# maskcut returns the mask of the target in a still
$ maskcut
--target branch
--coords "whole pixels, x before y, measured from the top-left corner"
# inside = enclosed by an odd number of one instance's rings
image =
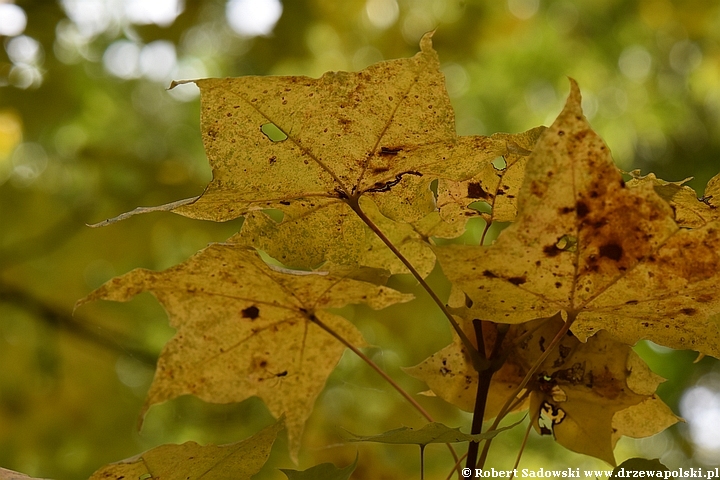
[[[49,304],[26,291],[6,284],[0,284],[0,302],[12,304],[32,314],[36,318],[41,320],[52,328],[62,330],[80,339],[119,354],[129,355],[141,362],[154,368],[157,361],[157,354],[153,353],[141,348],[132,346],[135,340],[113,331],[112,339],[99,334],[91,326],[91,322],[79,321],[67,312]]]

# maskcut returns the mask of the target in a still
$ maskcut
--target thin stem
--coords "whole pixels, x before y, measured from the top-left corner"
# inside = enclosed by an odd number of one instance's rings
[[[325,324],[312,313],[307,314],[308,319],[325,331],[353,352],[374,370],[404,398],[430,422],[434,422],[433,417],[411,396],[372,360],[354,345]],[[457,454],[453,446],[448,443],[447,445],[457,465],[459,462]],[[458,473],[460,476],[460,470],[458,466]]]
[[[506,402],[488,431],[494,431],[505,416],[510,410],[511,405],[515,402],[517,397],[527,385],[533,377],[536,372],[548,357],[553,350],[557,347],[574,322],[577,316],[577,312],[568,312],[568,318],[541,356],[536,361],[527,373],[522,381],[510,396]],[[486,460],[492,439],[488,439],[485,444],[478,463],[480,469],[483,467]]]
[[[527,443],[528,437],[529,439],[529,434],[533,424],[533,419],[531,418],[529,422],[528,427],[526,430],[523,440],[514,465],[511,472],[513,472],[509,478],[511,480],[514,478],[514,473],[518,466]]]
[[[474,346],[460,326],[453,317],[445,304],[437,295],[424,279],[409,261],[385,235],[373,221],[369,218],[361,208],[359,204],[359,198],[351,197],[344,200],[350,207],[360,218],[396,256],[406,267],[438,306],[445,315],[462,342],[471,359],[474,369],[479,372],[487,369],[489,365],[480,355]]]
[[[467,457],[467,453],[464,454],[464,455],[460,457],[456,463],[455,463],[450,471],[450,472],[445,479],[446,480],[450,480],[452,477],[454,471],[460,471],[459,468],[460,463]]]
[[[482,426],[484,418],[484,414],[492,376],[494,372],[489,369],[478,372],[478,385],[473,413],[473,417],[470,434],[477,434],[482,432]],[[473,320],[473,324],[476,336],[478,351],[482,357],[486,355],[481,320]],[[468,447],[466,468],[474,469],[479,449],[479,442],[471,442]]]
[[[475,332],[479,351],[490,363],[491,367],[478,373],[478,386],[476,397],[471,430],[471,434],[481,433],[485,414],[486,405],[492,378],[495,372],[501,368],[503,362],[494,362],[501,354],[503,342],[509,328],[501,328],[496,324],[492,322],[475,319],[473,325]],[[484,341],[483,326],[486,323],[495,329],[495,338],[491,353],[487,355]],[[476,468],[478,449],[479,451],[479,443],[472,442],[468,447],[466,467],[472,470]]]
[[[481,246],[484,245],[485,241],[486,234],[488,233],[489,229],[492,224],[492,221],[485,220],[486,224],[483,230],[480,241],[479,245]]]

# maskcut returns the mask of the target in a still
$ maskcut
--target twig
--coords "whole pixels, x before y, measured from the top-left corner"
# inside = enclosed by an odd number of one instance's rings
[[[51,305],[21,289],[4,284],[0,284],[0,301],[10,303],[29,312],[52,327],[63,330],[81,339],[123,355],[128,355],[154,368],[157,362],[157,355],[144,349],[132,346],[134,341],[116,332],[113,333],[113,339],[100,335],[84,322],[80,322],[68,313]]]
[[[325,324],[312,313],[308,311],[307,318],[336,339],[342,344],[352,351],[376,372],[430,422],[434,422],[433,417],[408,393],[373,361],[358,348]],[[448,443],[447,445],[457,465],[459,462],[457,454],[453,446]],[[460,474],[459,467],[457,472]]]
[[[479,372],[487,369],[489,365],[487,361],[481,357],[479,353],[460,326],[453,317],[445,304],[437,295],[424,279],[409,261],[369,217],[365,213],[359,205],[358,198],[352,197],[344,200],[350,207],[360,218],[396,256],[406,267],[438,306],[444,314],[459,337],[470,357],[475,370]]]

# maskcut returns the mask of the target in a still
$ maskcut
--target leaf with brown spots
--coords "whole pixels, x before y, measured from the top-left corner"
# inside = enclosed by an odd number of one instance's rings
[[[308,238],[298,234],[293,241],[297,251],[314,250],[317,254],[309,256],[296,255],[295,267],[314,268],[325,260],[336,261],[332,254],[312,243],[316,236],[354,238],[343,247],[349,258],[362,256],[368,248],[375,248],[383,263],[397,263],[388,249],[376,249],[376,241],[352,210],[350,203],[355,204],[360,197],[372,201],[383,216],[391,220],[386,232],[404,227],[398,224],[419,220],[437,210],[430,182],[442,175],[470,177],[476,174],[487,159],[496,157],[497,142],[484,136],[458,137],[455,130],[454,115],[429,33],[420,42],[421,51],[412,58],[380,62],[358,72],[329,72],[317,79],[297,76],[253,77],[195,80],[201,92],[203,141],[214,177],[201,196],[158,207],[143,207],[98,224],[106,225],[138,213],[163,210],[198,219],[226,221],[263,209],[279,209],[287,216],[278,228],[291,233],[298,223],[312,224],[316,234]],[[268,223],[263,219],[249,218],[246,238],[257,238],[256,231]],[[418,258],[407,254],[412,263],[434,262],[433,252],[425,248]],[[277,232],[278,242],[284,246],[289,242],[285,233]],[[277,240],[274,235],[265,234],[262,244]]]
[[[654,393],[662,379],[651,372],[646,364],[626,345],[614,340],[606,332],[601,332],[584,343],[573,336],[565,336],[557,348],[542,364],[527,387],[530,396],[517,409],[529,408],[534,427],[538,433],[552,435],[562,445],[571,450],[600,458],[614,465],[613,449],[620,436],[644,437],[654,435],[679,420]],[[498,414],[502,406],[543,352],[562,325],[559,318],[543,322],[536,320],[511,327],[503,342],[503,354],[508,356],[501,369],[494,374],[488,394],[485,419],[490,419]],[[406,372],[426,382],[436,395],[466,411],[473,411],[478,384],[478,377],[467,357],[460,342],[455,342]],[[485,347],[494,345],[496,336],[490,330],[484,331]]]
[[[669,182],[659,179],[653,173],[643,176],[639,175],[639,171],[628,172],[632,177],[627,183],[628,188],[634,188],[647,184],[651,185],[659,196],[666,200],[673,210],[674,218],[678,226],[688,228],[699,228],[712,221],[720,220],[720,209],[717,208],[717,204],[720,199],[720,190],[719,174],[709,182],[704,195],[700,198],[691,187],[684,185],[690,178],[677,182]]]
[[[570,96],[564,109],[551,127],[542,134],[527,163],[525,180],[519,195],[517,220],[500,234],[495,244],[489,247],[455,245],[436,247],[435,251],[445,275],[473,301],[472,316],[504,323],[520,323],[562,311],[575,320],[571,330],[583,341],[604,328],[621,341],[631,345],[644,338],[675,349],[690,349],[720,358],[720,334],[712,316],[720,310],[720,222],[712,221],[697,229],[681,229],[674,220],[672,209],[649,185],[627,188],[613,162],[607,147],[582,115],[578,85],[572,80]]]
[[[517,214],[517,196],[524,177],[527,160],[540,135],[547,127],[537,127],[519,134],[494,134],[490,138],[494,143],[494,151],[496,157],[502,157],[504,165],[500,164],[496,158],[485,158],[480,171],[470,178],[458,180],[444,178],[439,180],[438,197],[438,206],[442,217],[446,222],[466,221],[467,217],[480,216],[489,224],[494,221],[505,222],[513,221]],[[470,207],[476,202],[485,202],[490,210],[489,213]]]
[[[346,348],[319,325],[323,324],[352,344],[360,347],[364,342],[359,332],[347,320],[324,310],[354,303],[365,303],[376,310],[412,298],[389,288],[321,272],[301,272],[294,274],[267,266],[253,250],[225,244],[216,244],[208,247],[181,264],[161,272],[137,269],[109,281],[79,302],[78,306],[97,299],[127,301],[141,292],[151,292],[167,311],[172,326],[178,331],[165,346],[159,359],[155,376],[142,411],[143,416],[150,406],[190,393],[211,403],[239,402],[256,395],[264,400],[270,412],[277,417],[285,413],[291,452],[297,455],[304,424],[312,410],[315,400]]]
[[[262,212],[251,212],[247,214],[240,232],[229,239],[228,242],[259,248],[288,267],[301,269],[318,268],[329,269],[340,265],[354,267],[363,266],[387,270],[392,274],[405,273],[406,269],[400,260],[394,256],[376,235],[351,211],[343,204],[337,204],[326,208],[303,213],[296,218],[286,214],[281,222],[277,222]],[[363,210],[405,256],[411,260],[414,266],[422,276],[427,276],[435,265],[435,257],[430,247],[412,224],[394,222],[383,215],[371,200],[361,198],[360,203]],[[422,222],[434,214],[430,214],[417,222]]]

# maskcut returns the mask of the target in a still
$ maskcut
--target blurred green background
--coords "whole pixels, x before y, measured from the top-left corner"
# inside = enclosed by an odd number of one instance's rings
[[[72,314],[74,302],[113,276],[137,267],[163,269],[180,262],[210,242],[225,240],[241,223],[213,224],[161,213],[142,216],[99,230],[84,226],[143,205],[156,205],[199,194],[211,177],[200,139],[198,91],[193,84],[166,91],[171,79],[273,74],[318,76],[329,70],[356,70],[381,60],[414,55],[422,33],[437,28],[434,41],[455,109],[460,135],[523,131],[554,120],[568,91],[567,76],[577,79],[583,92],[586,115],[610,147],[620,168],[652,171],[668,181],[696,177],[690,183],[701,195],[706,181],[720,170],[720,4],[701,0],[505,0],[492,2],[452,0],[185,0],[122,0],[0,1],[0,378],[0,466],[58,480],[87,478],[96,468],[168,442],[227,443],[245,438],[273,420],[256,398],[238,405],[209,405],[190,397],[152,408],[140,433],[135,424],[161,346],[172,334],[161,307],[145,295],[127,304],[97,303]],[[419,478],[416,447],[343,446],[337,428],[370,435],[403,425],[422,426],[423,420],[356,358],[346,355],[319,400],[306,432],[300,469],[325,460],[348,465],[360,449],[360,464],[353,479]],[[619,461],[633,455],[661,458],[670,468],[720,464],[720,368],[712,358],[693,364],[694,354],[641,345],[636,348],[656,372],[670,380],[660,388],[661,397],[688,422],[644,441],[622,440],[616,452]],[[342,310],[376,347],[368,350],[374,359],[412,393],[426,387],[402,373],[399,367],[415,365],[451,341],[450,330],[441,318],[426,314],[435,308],[411,280],[400,277],[392,285],[419,296],[409,307],[390,308],[378,320],[361,307]],[[520,468],[607,467],[600,462],[564,451],[549,439],[532,436]],[[510,469],[523,433],[519,427],[496,442],[489,465]],[[440,421],[467,428],[470,417],[433,398],[419,398]],[[445,478],[450,466],[445,446],[427,448],[427,478]],[[281,438],[263,478],[285,478],[270,467],[292,467]],[[440,291],[448,289],[436,272],[431,279]]]

